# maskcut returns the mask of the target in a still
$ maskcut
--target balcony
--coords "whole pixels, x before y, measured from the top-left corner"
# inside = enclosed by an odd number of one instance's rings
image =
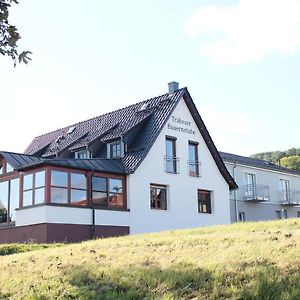
[[[300,205],[300,190],[293,190],[290,189],[286,190],[280,190],[279,193],[279,197],[281,205],[291,206],[296,205]]]
[[[165,172],[169,173],[178,174],[179,172],[179,158],[177,157],[172,157],[164,156],[164,162]]]
[[[237,192],[237,199],[240,199],[244,201],[251,202],[265,202],[270,201],[270,196],[269,187],[268,185],[256,184],[249,184],[240,187]]]
[[[193,160],[188,160],[187,163],[187,171],[188,175],[192,176],[193,177],[199,177],[202,175],[200,174],[201,168],[201,162]]]

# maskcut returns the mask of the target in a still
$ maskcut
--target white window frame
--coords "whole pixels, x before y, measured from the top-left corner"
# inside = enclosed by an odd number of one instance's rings
[[[75,154],[75,158],[78,159],[88,159],[92,158],[92,153],[88,150],[79,150],[81,151],[76,151]],[[80,157],[82,154],[86,154],[86,157],[82,158]]]

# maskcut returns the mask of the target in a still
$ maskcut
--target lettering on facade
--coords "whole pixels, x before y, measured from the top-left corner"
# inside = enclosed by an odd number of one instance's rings
[[[195,135],[196,133],[196,131],[188,127],[191,127],[191,122],[187,121],[177,117],[171,116],[171,122],[176,124],[172,124],[168,123],[167,125],[168,129],[185,133]]]

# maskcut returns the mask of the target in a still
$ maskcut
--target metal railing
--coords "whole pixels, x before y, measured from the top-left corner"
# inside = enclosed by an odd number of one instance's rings
[[[193,160],[188,160],[187,163],[187,171],[188,175],[196,177],[200,177],[201,175],[201,162]]]
[[[249,185],[240,186],[238,190],[237,191],[237,197],[242,200],[251,202],[251,201],[255,202],[259,202],[270,201],[270,194],[269,187],[268,185],[256,184],[247,184]]]
[[[179,169],[179,158],[177,157],[172,157],[164,156],[164,162],[165,172],[170,173],[178,174],[180,170]]]
[[[279,198],[282,205],[300,205],[300,190],[296,190],[289,189],[285,190],[280,190],[279,193]]]

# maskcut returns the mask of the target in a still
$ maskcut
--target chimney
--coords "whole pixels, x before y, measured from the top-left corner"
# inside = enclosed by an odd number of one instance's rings
[[[169,94],[173,94],[175,92],[179,89],[179,83],[178,83],[174,81],[169,83],[168,82]]]

